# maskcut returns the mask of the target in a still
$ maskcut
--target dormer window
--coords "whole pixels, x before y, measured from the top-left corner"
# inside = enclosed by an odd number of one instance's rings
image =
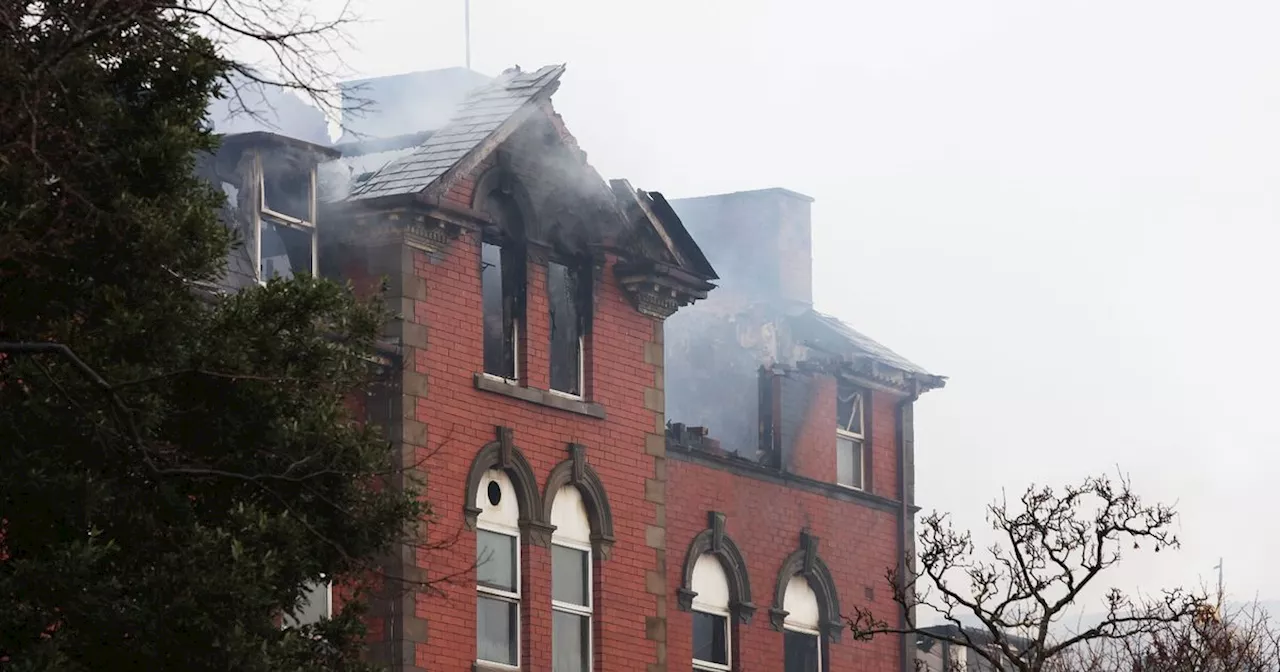
[[[548,263],[547,275],[550,327],[550,391],[579,399],[585,396],[585,368],[584,355],[586,328],[589,322],[590,292],[590,275],[579,267],[553,261]]]
[[[865,391],[840,381],[837,387],[837,417],[836,440],[837,484],[861,490],[865,488],[865,459],[864,450],[865,430],[864,423]]]
[[[267,154],[259,156],[259,190],[261,197],[255,231],[256,262],[260,281],[265,281],[274,277],[288,278],[297,273],[315,274],[317,253],[316,236],[316,195],[314,166],[301,164],[287,157]]]

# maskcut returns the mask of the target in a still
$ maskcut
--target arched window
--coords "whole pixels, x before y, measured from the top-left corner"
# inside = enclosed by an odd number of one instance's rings
[[[555,529],[552,535],[552,597],[553,619],[552,626],[553,644],[553,672],[586,672],[591,669],[592,653],[592,554],[590,518],[581,493],[574,485],[564,485],[554,495],[550,520]]]
[[[691,587],[696,594],[692,600],[692,617],[693,669],[722,671],[731,669],[730,591],[727,575],[721,563],[713,554],[704,554],[698,557],[693,569]]]
[[[477,657],[480,661],[515,667],[519,665],[520,557],[519,504],[512,481],[502,469],[491,469],[484,473],[476,493],[475,507],[479,510],[476,526],[477,530]]]
[[[787,613],[783,622],[784,644],[785,672],[818,672],[822,671],[822,620],[817,595],[803,576],[795,575],[787,583],[783,606]]]

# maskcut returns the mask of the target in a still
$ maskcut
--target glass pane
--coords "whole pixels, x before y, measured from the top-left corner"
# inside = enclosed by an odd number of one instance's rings
[[[478,530],[477,535],[477,566],[476,570],[477,584],[514,593],[516,588],[516,537],[483,530]]]
[[[553,672],[582,672],[588,669],[590,633],[590,621],[588,617],[553,610]]]
[[[477,657],[482,660],[510,665],[516,665],[517,647],[516,635],[517,627],[517,603],[498,599],[479,597],[478,601],[477,614]]]
[[[312,233],[275,222],[267,217],[262,217],[261,224],[260,274],[264,280],[275,277],[290,278],[296,273],[312,273]]]
[[[513,377],[512,358],[508,356],[509,341],[504,310],[503,271],[503,255],[500,247],[490,243],[482,243],[482,291],[484,363],[486,373],[507,378]]]
[[[551,389],[577,395],[581,394],[579,356],[581,330],[578,306],[578,274],[565,265],[550,261],[548,265],[548,286],[551,333],[550,365],[551,371]]]
[[[553,591],[553,600],[576,605],[588,606],[587,565],[589,554],[585,551],[554,545],[552,549]]]
[[[693,658],[696,660],[727,665],[728,661],[727,630],[727,620],[725,616],[693,612]]]
[[[858,487],[862,487],[862,442],[858,440],[837,436],[837,484]]]
[[[786,630],[784,644],[785,652],[785,672],[820,672],[819,643],[818,637],[814,635]]]

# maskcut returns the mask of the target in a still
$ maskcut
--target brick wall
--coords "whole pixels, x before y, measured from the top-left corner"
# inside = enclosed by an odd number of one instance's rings
[[[832,484],[836,478],[836,381],[833,376],[817,373],[790,372],[777,388],[783,393],[781,427],[784,432],[783,443],[786,454],[783,461],[784,468],[800,476]],[[864,419],[868,433],[865,440],[867,491],[885,498],[899,499],[897,454],[898,448],[896,409],[901,396],[872,389],[865,399]]]
[[[734,541],[746,561],[756,612],[750,623],[737,625],[734,636],[738,672],[775,672],[783,664],[783,634],[773,629],[768,616],[780,567],[785,557],[799,547],[800,530],[806,528],[821,539],[818,550],[834,579],[842,609],[847,615],[854,606],[869,606],[878,617],[895,624],[897,612],[884,577],[897,558],[897,517],[894,512],[841,500],[690,461],[672,459],[669,470],[668,509],[668,589],[673,592],[681,585],[684,554],[694,536],[706,528],[708,510],[726,514],[726,535]],[[869,642],[856,642],[845,631],[839,642],[829,643],[830,672],[898,672],[901,650],[897,638],[885,637]],[[689,669],[692,657],[690,613],[674,609],[669,614],[668,643],[671,669]]]
[[[475,586],[468,573],[475,556],[475,535],[464,526],[464,486],[475,452],[494,439],[495,425],[513,429],[514,444],[530,462],[541,489],[552,467],[568,458],[568,443],[586,445],[586,460],[599,473],[612,509],[616,542],[609,560],[596,559],[594,641],[595,669],[646,671],[664,668],[665,598],[659,581],[654,594],[645,590],[647,575],[662,576],[664,468],[660,451],[663,422],[661,399],[661,324],[636,312],[613,281],[611,257],[595,288],[594,326],[588,344],[587,367],[591,400],[605,407],[604,421],[477,389],[472,377],[483,370],[480,241],[475,233],[462,236],[438,256],[412,251],[411,275],[423,283],[423,297],[406,300],[406,319],[425,333],[424,346],[411,348],[406,379],[421,381],[420,393],[405,410],[406,425],[421,426],[425,441],[411,452],[423,461],[434,518],[427,527],[430,541],[457,540],[449,549],[416,552],[411,565],[426,569],[428,578],[459,575],[436,595],[419,594],[413,598],[414,624],[424,630],[411,644],[417,668],[436,670],[468,670],[475,656]],[[531,671],[551,668],[550,551],[526,540],[522,547],[522,667]],[[529,387],[547,388],[549,327],[544,264],[530,260],[522,369]],[[446,198],[468,208],[476,185],[472,176],[450,183]]]

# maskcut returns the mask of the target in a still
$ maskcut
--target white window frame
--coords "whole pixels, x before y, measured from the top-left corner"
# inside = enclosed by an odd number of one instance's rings
[[[487,668],[507,670],[520,670],[522,641],[521,613],[522,607],[522,554],[520,533],[518,529],[490,522],[477,521],[476,529],[511,537],[514,541],[515,555],[514,559],[515,591],[510,592],[481,585],[477,582],[477,600],[482,596],[515,604],[515,619],[513,625],[515,632],[515,665],[481,659],[477,650],[476,663]],[[476,625],[478,637],[478,619]]]
[[[864,491],[867,477],[866,470],[866,452],[867,448],[865,437],[866,422],[865,411],[865,393],[859,389],[856,393],[857,399],[856,405],[861,433],[852,432],[838,425],[836,431],[837,436],[836,447],[836,463],[837,485],[852,490]],[[839,462],[840,438],[856,441],[859,447],[858,454],[860,482],[856,484],[839,482],[839,471],[838,466]]]
[[[262,216],[266,215],[277,221],[283,226],[308,233],[311,244],[310,268],[306,271],[313,276],[318,276],[318,239],[316,227],[317,205],[317,171],[313,165],[309,171],[310,192],[308,199],[308,222],[267,208],[265,197],[265,173],[260,152],[254,157],[258,198],[258,208],[253,219],[253,231],[254,241],[252,253],[255,276],[260,284],[265,285],[268,279],[264,276],[262,268]]]
[[[732,642],[732,619],[729,610],[710,607],[696,603],[696,597],[692,610],[697,613],[701,613],[723,617],[724,619],[726,651],[726,665],[693,658],[693,669],[720,672],[727,672],[731,670],[733,665]]]
[[[585,383],[586,383],[585,366],[585,337],[580,335],[578,341],[577,353],[578,361],[578,382],[579,394],[574,394],[558,390],[548,385],[548,392],[554,395],[569,399],[578,400],[584,400],[586,396]]]
[[[817,669],[810,672],[822,672],[823,668],[823,639],[822,635],[819,631],[784,623],[784,630],[797,633],[813,636],[816,640],[817,662]],[[785,646],[784,648],[784,657],[785,655]]]
[[[508,378],[503,376],[483,371],[482,374],[487,379],[512,385],[519,385],[520,377],[520,368],[519,359],[520,351],[519,347],[520,327],[520,322],[516,319],[513,323],[512,351],[513,357],[513,377]]]
[[[580,542],[556,537],[553,533],[552,545],[586,552],[586,564],[585,587],[586,605],[577,605],[552,599],[552,610],[570,614],[587,618],[587,645],[586,670],[589,672],[594,669],[594,599],[593,570],[594,560],[590,544],[584,544]],[[553,633],[552,639],[553,657],[555,641]],[[554,567],[552,571],[554,576]]]

